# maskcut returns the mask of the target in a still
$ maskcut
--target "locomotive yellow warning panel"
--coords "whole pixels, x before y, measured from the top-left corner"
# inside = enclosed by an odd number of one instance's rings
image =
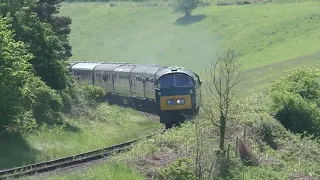
[[[189,95],[181,95],[177,96],[164,96],[160,98],[160,106],[161,110],[172,110],[187,109],[191,109],[192,107],[191,100],[191,96]]]

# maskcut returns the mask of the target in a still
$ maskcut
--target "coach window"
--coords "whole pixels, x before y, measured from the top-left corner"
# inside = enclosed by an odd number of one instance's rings
[[[135,86],[135,78],[132,78],[132,86]]]
[[[107,80],[107,75],[104,74],[102,78],[105,83]]]

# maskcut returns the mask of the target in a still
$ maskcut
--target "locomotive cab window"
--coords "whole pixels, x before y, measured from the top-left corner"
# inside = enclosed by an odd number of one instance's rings
[[[159,87],[162,88],[179,87],[193,87],[194,85],[193,81],[190,76],[183,74],[169,74],[164,76],[159,79]]]
[[[189,76],[182,74],[177,74],[173,75],[175,76],[175,86],[178,87],[191,87],[193,86],[193,82],[190,76]]]

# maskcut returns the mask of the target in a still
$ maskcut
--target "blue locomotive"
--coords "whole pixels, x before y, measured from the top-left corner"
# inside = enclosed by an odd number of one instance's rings
[[[198,75],[192,71],[181,67],[152,65],[145,65],[133,64],[125,62],[72,62],[67,68],[70,73],[75,77],[78,82],[85,82],[91,85],[101,86],[106,92],[106,100],[111,104],[116,104],[128,106],[138,109],[144,109],[159,115],[160,117],[160,122],[165,124],[167,128],[169,128],[176,124],[184,121],[186,117],[192,117],[198,114],[201,101],[201,94],[200,89],[201,85],[201,81]]]

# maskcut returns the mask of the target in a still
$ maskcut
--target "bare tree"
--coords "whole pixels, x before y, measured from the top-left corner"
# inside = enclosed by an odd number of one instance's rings
[[[205,83],[204,89],[205,95],[205,99],[203,102],[203,110],[205,117],[210,120],[213,126],[219,128],[219,148],[221,153],[225,154],[225,139],[226,127],[228,119],[231,102],[234,96],[235,91],[234,90],[237,84],[239,84],[242,80],[242,76],[240,64],[237,61],[235,52],[229,48],[223,56],[218,56],[216,61],[211,60],[210,65],[206,67],[205,72],[204,79]]]

